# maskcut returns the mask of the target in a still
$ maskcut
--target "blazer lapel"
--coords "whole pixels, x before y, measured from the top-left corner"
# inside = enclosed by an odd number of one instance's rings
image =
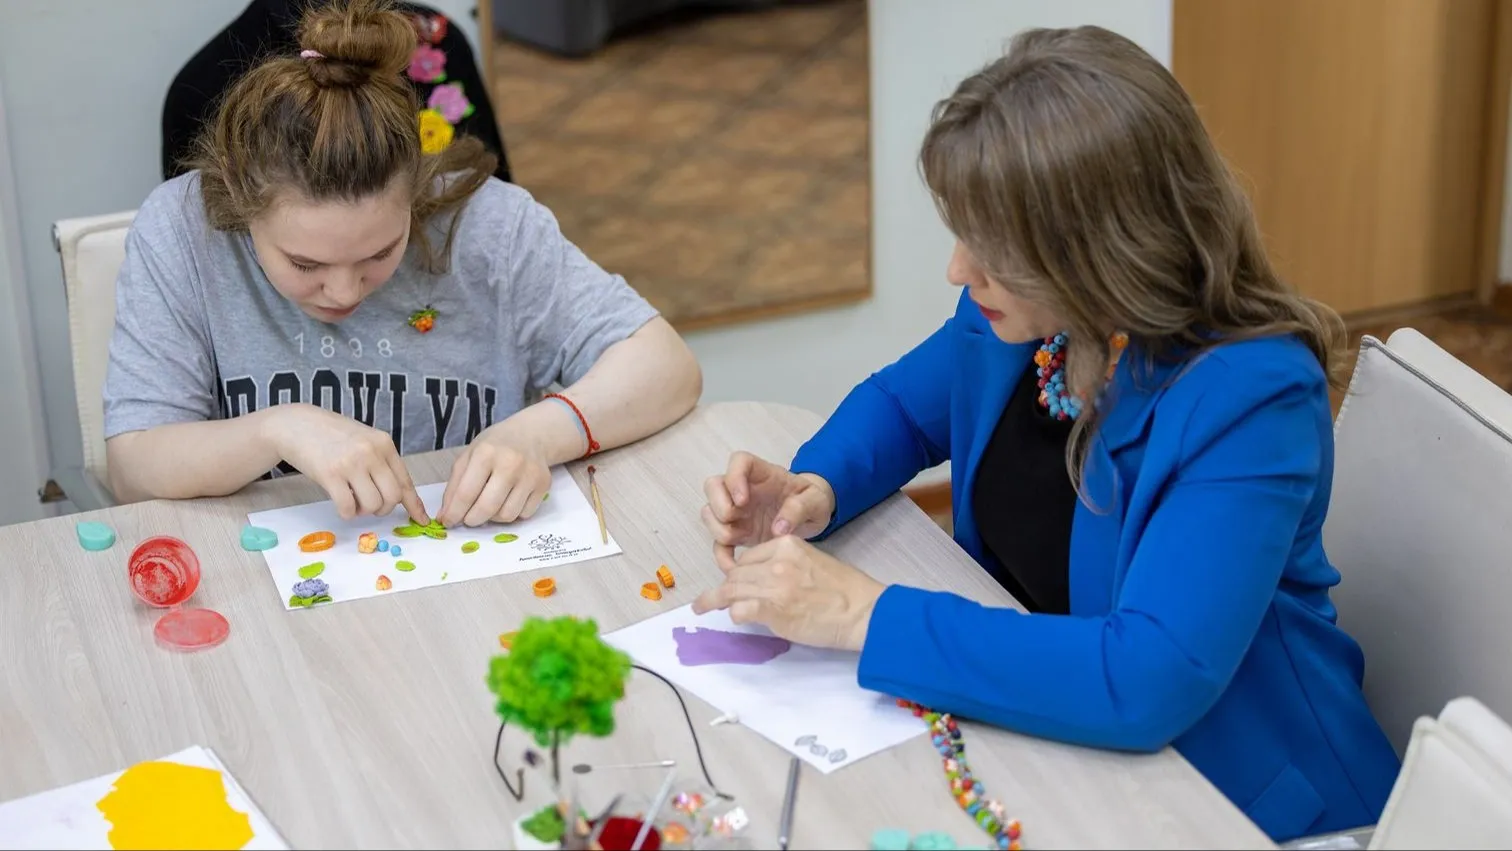
[[[1125,498],[1130,483],[1124,479],[1137,473],[1137,469],[1122,470],[1117,462],[1122,451],[1143,440],[1158,399],[1173,375],[1173,367],[1160,364],[1148,369],[1139,354],[1131,350],[1119,362],[1102,403],[1107,411],[1088,445],[1088,452],[1083,469],[1083,489],[1094,507],[1090,509],[1084,501],[1078,505],[1073,521],[1070,584],[1071,612],[1080,615],[1098,615],[1110,611],[1124,565],[1120,563],[1120,548],[1126,511]]]

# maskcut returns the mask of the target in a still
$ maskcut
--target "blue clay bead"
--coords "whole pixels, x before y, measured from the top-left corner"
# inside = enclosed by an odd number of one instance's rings
[[[390,546],[388,540],[380,539],[377,545],[377,550],[380,552],[387,552]]]
[[[115,542],[116,536],[112,528],[104,523],[87,521],[76,524],[76,533],[80,546],[87,551],[102,551],[110,548]]]
[[[399,557],[402,553],[402,549],[399,545],[395,544],[390,546],[389,551],[394,557]]]
[[[277,534],[271,530],[255,526],[247,525],[242,530],[240,536],[240,544],[244,550],[252,552],[269,550],[277,546],[278,542]]]
[[[908,851],[910,844],[910,835],[906,830],[891,828],[883,828],[875,831],[872,836],[870,844],[871,851]]]
[[[920,851],[955,851],[956,845],[952,837],[948,834],[942,832],[934,831],[916,835],[913,840],[911,848]]]

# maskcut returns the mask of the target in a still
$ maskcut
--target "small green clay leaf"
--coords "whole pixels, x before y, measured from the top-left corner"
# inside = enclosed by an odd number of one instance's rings
[[[476,552],[479,548],[480,544],[476,541],[468,541],[462,545],[461,549],[464,554],[468,554]]]
[[[436,540],[443,540],[448,537],[448,533],[443,529],[438,530],[434,529],[427,529],[423,532],[426,536]]]
[[[415,570],[415,564],[407,560],[400,560],[395,563],[395,569],[402,572],[409,572]]]
[[[505,544],[513,542],[519,539],[517,535],[509,533],[498,533],[493,539],[495,543]]]
[[[321,595],[311,599],[308,605],[312,605],[325,602],[333,602],[331,595]]]
[[[543,494],[542,499],[543,502],[549,499],[550,494],[548,492]]]
[[[412,538],[421,536],[424,532],[424,527],[413,524],[396,527],[392,530],[396,536],[407,538]]]
[[[443,572],[441,576],[441,580],[444,581],[447,579],[448,574],[447,572]]]
[[[317,562],[303,566],[298,569],[298,574],[300,578],[305,580],[312,579],[323,573],[325,566],[323,562]]]

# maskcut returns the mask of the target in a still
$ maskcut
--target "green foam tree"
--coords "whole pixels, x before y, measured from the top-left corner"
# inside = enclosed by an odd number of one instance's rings
[[[614,705],[622,698],[632,663],[627,655],[601,640],[595,621],[566,616],[550,619],[528,618],[512,640],[509,652],[491,658],[487,684],[497,698],[496,711],[506,724],[514,724],[528,731],[540,746],[550,748],[554,786],[560,787],[559,748],[576,735],[608,736],[614,729]]]

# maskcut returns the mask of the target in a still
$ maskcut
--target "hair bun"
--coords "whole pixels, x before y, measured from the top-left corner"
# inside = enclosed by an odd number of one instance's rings
[[[313,6],[306,11],[299,26],[298,39],[302,51],[315,51],[319,56],[306,59],[312,78],[319,86],[341,88],[361,86],[374,77],[397,78],[408,65],[418,37],[408,18],[393,9],[388,0],[337,0],[320,6]]]

